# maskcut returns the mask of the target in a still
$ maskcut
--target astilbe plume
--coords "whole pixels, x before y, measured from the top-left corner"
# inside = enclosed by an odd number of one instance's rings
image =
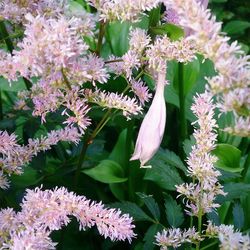
[[[30,249],[38,250],[45,249],[55,249],[55,245],[49,237],[52,231],[61,229],[64,226],[68,225],[71,220],[69,216],[75,216],[80,225],[78,229],[83,230],[96,226],[100,234],[106,238],[110,238],[112,241],[119,240],[132,242],[130,241],[136,236],[133,231],[134,226],[132,223],[132,218],[127,214],[121,214],[121,210],[110,209],[105,208],[101,202],[97,203],[93,201],[86,199],[86,197],[77,195],[63,187],[52,190],[42,190],[40,187],[33,190],[27,190],[21,204],[21,211],[15,212],[9,208],[0,210],[0,245],[2,249],[21,249],[19,250]]]
[[[223,192],[222,187],[219,183],[218,178],[220,174],[214,167],[214,163],[216,162],[217,158],[210,153],[215,148],[216,136],[215,130],[217,127],[216,120],[213,118],[215,106],[212,102],[212,94],[206,91],[205,93],[198,95],[194,98],[194,103],[191,108],[197,119],[197,120],[194,124],[198,123],[199,128],[194,130],[194,137],[197,143],[192,148],[192,150],[187,160],[188,166],[188,175],[193,178],[193,183],[186,183],[176,186],[177,190],[186,202],[186,211],[188,215],[201,218],[201,216],[212,211],[220,206],[215,201],[216,195],[227,195]],[[186,231],[182,231],[178,229],[169,229],[157,234],[156,239],[157,245],[161,246],[161,249],[168,249],[169,246],[177,247],[186,242],[196,243],[204,239],[201,234],[193,229],[192,233],[187,236]]]
[[[152,9],[157,6],[160,1],[158,0],[131,0],[127,1],[119,0],[88,0],[88,2],[91,6],[95,7],[98,11],[100,20],[105,22],[108,21],[116,21],[114,20],[127,21],[136,22],[140,20],[140,14],[144,11],[148,11]]]
[[[71,127],[65,127],[64,129],[54,130],[50,131],[47,136],[43,136],[39,139],[29,139],[27,145],[19,145],[17,142],[17,137],[13,134],[9,135],[6,131],[0,131],[0,137],[2,146],[0,148],[0,182],[0,188],[6,189],[10,186],[7,180],[7,176],[14,174],[19,175],[23,173],[23,166],[29,163],[35,155],[36,156],[39,152],[47,151],[52,148],[50,147],[57,144],[60,141],[66,141],[75,143],[79,142],[81,137],[81,133],[79,133],[77,128]]]
[[[250,136],[250,127],[248,118],[250,109],[249,100],[250,65],[249,60],[250,57],[245,55],[244,54],[237,42],[229,43],[230,38],[221,33],[221,29],[222,23],[216,22],[216,18],[211,14],[210,10],[204,8],[195,0],[168,0],[164,3],[176,12],[179,18],[180,25],[191,28],[192,30],[190,37],[196,41],[199,52],[204,55],[205,58],[208,58],[213,61],[215,68],[218,73],[218,75],[207,79],[210,88],[214,95],[218,95],[218,100],[219,106],[222,112],[232,112],[235,116],[235,127],[227,128],[226,131],[242,136]]]
[[[59,15],[64,13],[68,7],[68,0],[2,0],[0,4],[0,19],[5,19],[13,21],[11,22],[15,22],[19,23],[22,22],[26,22],[25,19],[25,15],[28,13],[35,15],[39,14],[48,17],[55,17]]]

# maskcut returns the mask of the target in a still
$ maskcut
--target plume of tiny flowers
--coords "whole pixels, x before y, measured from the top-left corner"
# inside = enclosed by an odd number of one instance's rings
[[[176,230],[175,228],[171,229],[164,229],[160,234],[160,232],[155,236],[156,238],[156,245],[160,246],[162,250],[166,250],[170,247],[178,248],[179,247],[184,243],[194,243],[194,244],[202,240],[198,232],[197,233],[194,227],[186,230],[182,230],[178,228]]]
[[[250,248],[250,239],[249,235],[244,235],[233,227],[232,225],[225,225],[223,224],[219,226],[213,225],[211,221],[208,221],[208,224],[206,230],[206,236],[213,238],[216,237],[219,239],[220,243],[220,249],[223,250],[239,250],[237,249],[249,250]]]
[[[67,10],[69,6],[68,4],[68,0],[38,0],[40,1],[34,0],[24,0],[20,1],[10,0],[2,0],[0,4],[0,19],[5,19],[10,20],[17,23],[26,22],[25,17],[26,13],[32,13],[30,14],[35,15],[39,14],[48,18],[51,17],[56,17],[61,14],[62,14]]]
[[[216,120],[213,118],[215,106],[212,102],[212,95],[208,91],[194,98],[194,103],[191,108],[193,112],[198,119],[194,124],[198,123],[200,129],[195,129],[193,134],[196,141],[196,143],[192,148],[192,150],[187,160],[189,176],[198,181],[197,183],[184,184],[177,186],[177,191],[187,199],[186,205],[188,210],[187,212],[191,215],[198,216],[198,215],[207,213],[218,207],[220,205],[215,203],[215,199],[217,195],[225,195],[220,184],[217,179],[220,174],[220,172],[214,168],[214,163],[216,162],[217,158],[210,153],[215,148],[216,136],[215,130],[217,127]]]
[[[174,9],[178,14],[180,21],[180,25],[191,28],[192,30],[190,37],[196,41],[199,52],[211,60],[212,60],[217,71],[218,75],[208,78],[207,79],[212,92],[218,96],[218,105],[221,109],[222,112],[230,112],[234,106],[237,106],[233,110],[235,117],[235,123],[238,127],[238,121],[246,120],[249,115],[249,106],[247,101],[239,107],[238,103],[229,105],[229,99],[233,102],[232,93],[236,96],[240,89],[245,90],[249,88],[250,76],[250,71],[249,56],[244,55],[244,54],[237,42],[229,43],[230,38],[224,35],[221,31],[222,24],[216,21],[215,17],[211,13],[211,12],[203,7],[195,0],[170,0],[165,2],[165,4]],[[237,135],[242,135],[242,133],[238,133],[237,130],[233,129],[226,131],[231,132]],[[250,130],[245,130],[243,134],[250,137]],[[241,95],[244,93],[244,91],[240,91]],[[239,96],[241,100],[245,98]],[[186,11],[188,7],[190,11]]]
[[[111,21],[111,22],[116,20],[123,21],[129,21],[136,22],[140,20],[140,14],[144,12],[145,11],[149,11],[157,6],[160,1],[158,0],[131,0],[127,1],[119,0],[88,0],[89,4],[97,9],[99,13],[100,20],[105,22],[107,21]]]
[[[200,218],[206,213],[208,213],[220,206],[215,201],[216,195],[227,195],[223,191],[221,186],[218,181],[218,177],[220,174],[214,167],[214,163],[216,162],[217,158],[210,153],[215,148],[216,138],[215,129],[218,127],[214,118],[213,119],[215,106],[212,102],[212,94],[208,92],[198,95],[194,99],[194,103],[191,108],[191,109],[198,120],[192,124],[198,124],[199,128],[195,128],[194,133],[194,137],[197,143],[192,148],[192,150],[187,160],[188,166],[188,174],[192,177],[193,181],[192,183],[186,183],[176,186],[177,190],[186,202],[186,211],[188,215]],[[201,231],[197,233],[193,228],[186,230],[185,229],[183,234],[180,229],[172,229],[166,230],[156,235],[156,244],[160,246],[163,249],[167,249],[171,246],[175,248],[186,242],[188,242],[196,244],[208,236],[201,235]],[[182,235],[189,231],[188,237]],[[193,239],[191,241],[189,237]]]
[[[25,36],[23,40],[17,44],[20,49],[14,51],[13,61],[16,71],[25,77],[40,76],[46,76],[52,73],[59,71],[72,63],[76,58],[85,53],[88,48],[74,28],[72,26],[74,23],[74,18],[68,20],[62,16],[58,19],[47,19],[43,16],[39,16],[33,17],[30,13],[25,16],[27,20],[27,24],[25,24]]]
[[[125,95],[116,93],[110,92],[101,91],[100,89],[95,89],[97,90],[93,91],[90,89],[85,89],[83,93],[88,102],[97,104],[102,107],[105,108],[114,108],[122,111],[124,116],[129,120],[131,119],[130,116],[133,115],[137,115],[142,112],[142,107],[140,106],[135,98],[131,98]]]
[[[79,142],[82,134],[78,132],[78,129],[74,127],[65,127],[64,129],[54,130],[48,133],[46,137],[44,135],[39,139],[29,139],[27,145],[21,145],[17,144],[16,137],[14,134],[9,135],[5,132],[1,131],[0,133],[3,138],[4,143],[10,142],[10,144],[0,151],[1,155],[0,159],[1,183],[2,183],[1,188],[5,188],[9,187],[7,179],[6,179],[8,175],[15,174],[19,175],[23,173],[23,166],[29,163],[35,155],[36,156],[39,152],[45,151],[51,149],[51,146],[56,145],[60,141],[66,141],[75,143]]]
[[[100,234],[106,238],[110,238],[112,241],[119,240],[131,242],[134,237],[136,236],[133,231],[134,226],[132,223],[132,218],[127,214],[121,214],[121,210],[109,209],[105,208],[101,202],[97,203],[93,201],[86,199],[86,197],[77,195],[63,187],[43,191],[40,187],[33,190],[27,190],[21,204],[21,211],[16,213],[11,208],[0,210],[0,230],[1,234],[0,241],[0,247],[10,247],[2,249],[14,249],[14,243],[17,247],[19,243],[22,247],[17,249],[24,250],[27,245],[30,245],[31,249],[55,249],[55,243],[53,243],[49,237],[52,231],[61,229],[64,226],[69,224],[72,216],[76,217],[80,225],[78,229],[83,230],[96,226]],[[24,241],[27,244],[24,246]]]
[[[158,36],[153,45],[149,45],[149,47],[146,51],[146,55],[149,60],[148,59],[149,64],[149,68],[155,71],[160,72],[164,72],[164,71],[166,67],[166,61],[176,60],[179,62],[189,62],[195,59],[196,58],[195,53],[197,52],[196,48],[195,43],[194,41],[189,39],[183,38],[177,41],[172,41],[166,36],[162,36],[164,37],[159,37]]]

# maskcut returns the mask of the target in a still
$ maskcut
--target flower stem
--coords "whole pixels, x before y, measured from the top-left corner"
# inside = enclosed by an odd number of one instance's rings
[[[99,56],[101,51],[103,38],[105,33],[105,27],[106,23],[104,21],[100,21],[100,26],[99,30],[98,41],[96,50],[96,54]]]
[[[78,161],[77,168],[75,174],[74,182],[74,186],[77,187],[79,181],[79,177],[81,172],[81,168],[84,161],[88,146],[92,143],[93,140],[96,136],[101,130],[109,120],[110,118],[111,113],[111,109],[109,109],[105,114],[101,120],[97,125],[95,129],[92,133],[91,135],[87,134],[85,135],[84,142],[79,158],[79,163]]]
[[[179,108],[180,116],[180,144],[181,152],[183,151],[182,149],[182,145],[183,141],[187,138],[187,125],[185,113],[185,100],[184,89],[183,72],[183,65],[184,64],[180,63],[178,65],[178,78],[179,96],[179,102],[180,110]]]
[[[198,229],[199,235],[201,235],[202,227],[202,210],[203,209],[199,208],[198,219]],[[199,241],[196,245],[196,250],[199,250],[200,248],[200,243]]]
[[[8,51],[12,54],[13,50],[14,50],[14,46],[11,40],[8,32],[4,23],[4,21],[0,21],[0,34],[1,38],[5,41]],[[23,79],[27,89],[29,90],[32,86],[32,84],[27,78],[23,77]]]

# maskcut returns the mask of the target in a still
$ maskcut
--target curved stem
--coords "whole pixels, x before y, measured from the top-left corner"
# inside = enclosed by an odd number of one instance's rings
[[[106,23],[104,21],[100,21],[100,26],[99,30],[98,41],[96,50],[96,54],[99,56],[101,51],[103,38],[105,33],[105,27]]]
[[[109,109],[105,114],[94,130],[91,135],[87,134],[85,135],[83,147],[82,147],[78,162],[77,167],[75,174],[74,182],[74,186],[77,187],[79,181],[79,177],[81,172],[82,165],[84,161],[88,146],[92,143],[92,141],[110,119],[111,109]]]

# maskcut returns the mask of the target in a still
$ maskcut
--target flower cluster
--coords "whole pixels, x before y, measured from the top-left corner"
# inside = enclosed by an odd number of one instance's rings
[[[38,13],[45,16],[50,17],[54,17],[64,13],[65,11],[68,7],[68,1],[66,0],[38,0],[40,1],[34,0],[2,0],[0,4],[0,19],[7,19],[18,23],[23,22],[25,22],[24,16],[28,13],[31,13],[35,15]]]
[[[196,58],[195,53],[197,52],[194,40],[192,40],[184,38],[177,41],[172,41],[166,36],[162,36],[164,37],[159,37],[155,40],[154,44],[150,45],[147,51],[146,52],[149,62],[149,68],[153,69],[155,71],[161,72],[165,72],[166,70],[166,61],[177,60],[175,61],[182,62],[189,62],[195,59]]]
[[[45,151],[51,149],[51,146],[56,145],[60,141],[66,141],[76,143],[78,143],[81,137],[81,135],[76,128],[70,127],[65,127],[64,129],[54,130],[48,133],[46,137],[42,137],[39,139],[29,139],[27,145],[22,145],[22,146],[17,143],[17,137],[13,134],[9,135],[6,131],[0,131],[0,137],[1,141],[0,154],[1,154],[0,161],[0,188],[5,189],[9,187],[7,176],[11,174],[15,174],[20,175],[23,171],[22,167],[31,161],[33,156],[35,156],[40,152]]]
[[[216,136],[215,129],[218,127],[214,118],[213,119],[215,106],[212,102],[212,94],[206,91],[205,93],[195,96],[194,103],[191,108],[193,112],[198,119],[194,124],[198,123],[199,128],[194,130],[194,137],[197,143],[192,148],[192,150],[187,160],[189,176],[193,178],[193,182],[176,186],[178,193],[183,196],[186,203],[187,210],[186,211],[188,215],[197,217],[200,219],[205,214],[210,212],[220,206],[215,201],[216,195],[227,195],[223,191],[221,186],[218,181],[218,177],[220,174],[214,167],[214,163],[216,162],[217,158],[210,153],[215,148]],[[196,243],[202,240],[201,232],[197,233],[192,229],[183,232],[178,229],[170,229],[157,234],[156,237],[157,244],[163,249],[167,249],[168,246],[179,247],[182,243],[189,242]],[[191,233],[186,236],[186,232],[190,231]],[[193,236],[193,241],[189,239]]]
[[[244,127],[244,132],[242,133],[236,128],[241,126],[238,122],[246,121],[250,111],[249,98],[250,67],[249,62],[249,56],[245,56],[237,42],[229,43],[230,38],[221,34],[221,28],[222,24],[216,21],[214,16],[199,3],[195,0],[190,0],[186,1],[182,0],[170,0],[165,2],[165,4],[173,9],[179,17],[180,25],[191,28],[192,32],[190,38],[194,39],[201,54],[213,61],[215,68],[219,74],[207,79],[212,92],[218,96],[219,106],[222,112],[233,112],[235,116],[235,128],[228,128],[226,130],[235,134],[249,136],[250,134],[249,125]],[[190,11],[185,11],[190,8]]]
[[[121,110],[122,110],[124,116],[129,120],[132,114],[136,115],[140,113],[142,109],[140,105],[138,105],[137,101],[135,98],[131,98],[122,94],[117,94],[117,93],[101,91],[102,90],[97,89],[94,91],[88,89],[84,91],[84,95],[89,102],[97,104],[102,107],[105,108],[115,108]]]
[[[176,229],[168,229],[164,230],[160,233],[157,233],[156,238],[156,244],[160,246],[162,250],[166,250],[169,248],[167,247],[172,247],[177,248],[181,246],[181,244],[186,243],[196,243],[202,240],[198,232],[196,232],[195,228],[191,228],[187,230],[182,230],[178,228]]]
[[[216,162],[217,158],[210,153],[215,148],[216,136],[215,130],[217,127],[216,121],[213,117],[215,107],[212,103],[212,97],[210,93],[206,92],[195,97],[195,102],[191,108],[191,109],[198,119],[194,124],[198,122],[199,128],[195,130],[193,135],[197,143],[192,148],[192,150],[187,160],[188,166],[188,174],[198,182],[187,184],[187,183],[177,186],[177,191],[187,199],[186,205],[189,211],[187,212],[192,216],[196,216],[210,212],[220,205],[214,202],[217,195],[226,195],[222,190],[222,186],[219,184],[218,179],[220,172],[214,168],[214,163]]]
[[[130,242],[136,236],[133,231],[134,226],[132,223],[132,218],[127,214],[121,214],[121,210],[109,209],[105,208],[101,202],[97,203],[87,199],[83,196],[76,195],[65,188],[61,187],[53,190],[42,190],[40,187],[33,190],[27,190],[21,204],[21,211],[15,213],[11,208],[4,209],[0,211],[0,247],[4,249],[35,249],[39,250],[44,249],[55,249],[55,245],[49,237],[52,231],[61,229],[65,225],[69,224],[71,216],[75,216],[80,225],[78,229],[83,230],[96,226],[100,234],[106,238],[110,238],[112,241],[119,240],[125,241],[126,239]]]
[[[136,22],[140,19],[140,14],[144,11],[148,11],[156,7],[160,1],[158,0],[131,0],[127,1],[119,0],[88,0],[89,4],[97,9],[99,13],[100,20],[105,22],[108,21],[113,21],[117,20],[124,21],[129,21]]]
[[[248,235],[244,235],[238,231],[234,229],[235,228],[231,225],[223,225],[217,226],[213,225],[211,221],[209,221],[207,227],[206,231],[206,235],[209,237],[218,237],[218,238],[220,242],[220,249],[224,250],[229,249],[235,250],[238,249],[250,249],[250,239]]]

